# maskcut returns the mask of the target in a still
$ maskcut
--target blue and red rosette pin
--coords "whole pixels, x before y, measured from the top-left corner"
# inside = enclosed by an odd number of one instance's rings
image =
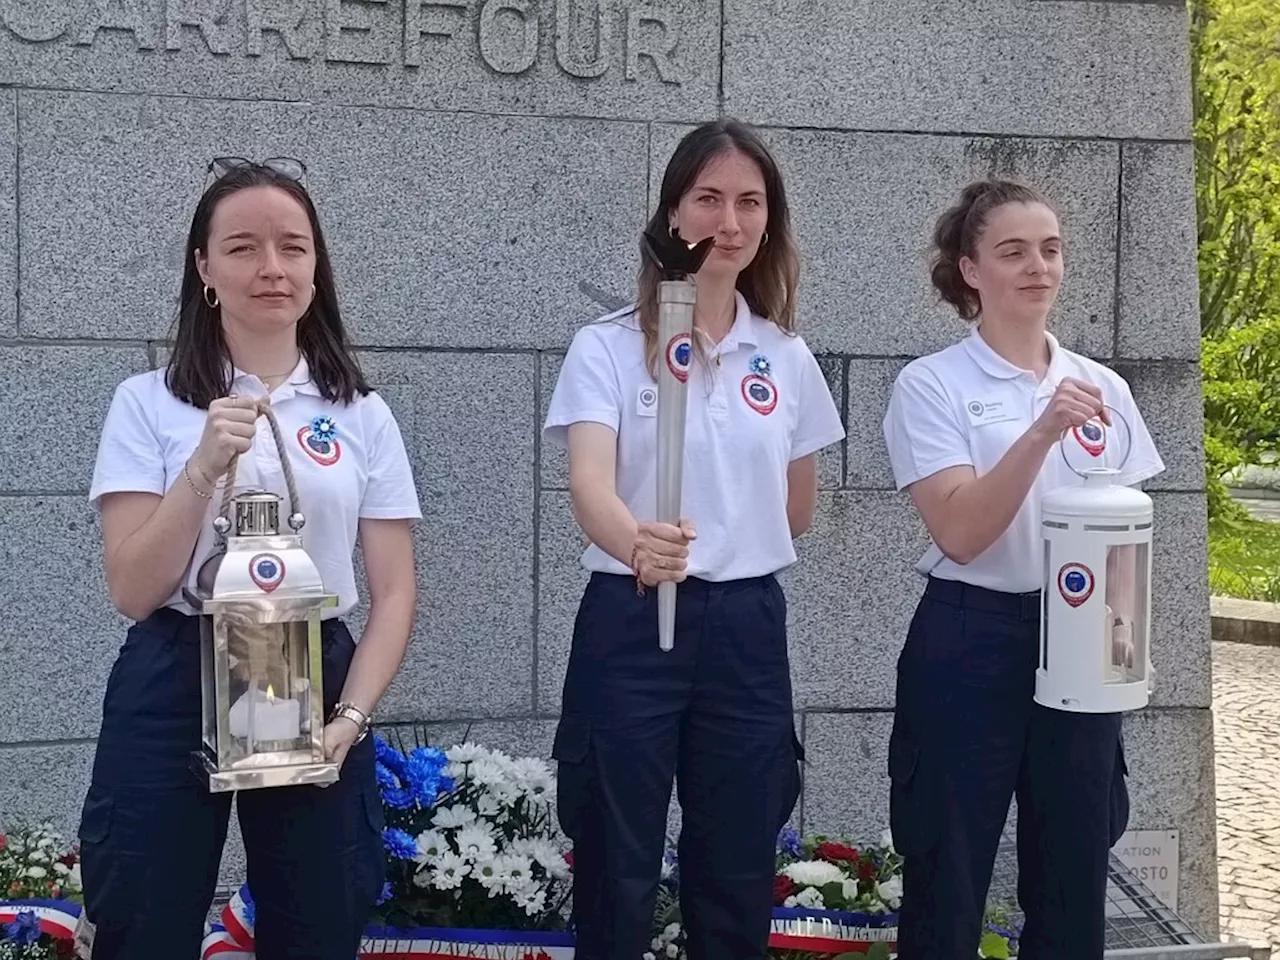
[[[771,364],[767,357],[762,354],[754,354],[749,361],[749,367],[752,374],[769,379],[771,372]]]
[[[335,421],[329,415],[320,415],[311,420],[310,429],[311,436],[316,440],[325,443],[330,443],[336,438],[337,430]]]

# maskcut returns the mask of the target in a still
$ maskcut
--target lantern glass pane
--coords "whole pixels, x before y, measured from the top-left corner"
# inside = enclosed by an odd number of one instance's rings
[[[307,624],[303,622],[249,623],[232,625],[227,633],[231,667],[229,683],[230,703],[229,725],[234,758],[242,758],[256,753],[303,749],[308,746],[303,720],[305,694],[309,693],[305,641]]]
[[[213,756],[217,756],[217,716],[216,677],[214,661],[214,644],[211,631],[206,623],[202,623],[202,637],[200,646],[202,698],[202,738],[204,744]]]
[[[1040,636],[1040,652],[1041,660],[1040,667],[1047,672],[1049,666],[1048,662],[1049,612],[1050,604],[1042,600],[1042,620]],[[1043,560],[1044,580],[1042,591],[1042,597],[1047,597],[1050,586],[1050,578],[1052,547],[1051,541],[1045,540],[1044,545],[1044,556]]]
[[[1148,655],[1146,647],[1148,633],[1149,599],[1148,594],[1150,580],[1148,570],[1150,552],[1148,543],[1111,545],[1108,549],[1106,575],[1106,628],[1103,632],[1107,683],[1133,683],[1147,680]]]

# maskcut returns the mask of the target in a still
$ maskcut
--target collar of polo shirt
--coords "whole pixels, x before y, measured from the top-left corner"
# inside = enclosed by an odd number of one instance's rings
[[[734,320],[729,332],[715,347],[715,352],[724,356],[743,345],[758,346],[762,336],[761,324],[772,324],[769,320],[755,316],[741,292],[735,290],[736,311]],[[617,318],[617,322],[632,329],[640,330],[640,323],[638,309],[633,307],[631,311]]]
[[[276,401],[287,399],[296,394],[303,394],[318,397],[322,394],[310,374],[309,366],[304,356],[300,355],[298,363],[283,383],[275,389],[273,395]],[[257,375],[244,371],[227,361],[223,368],[230,373],[233,389],[243,381],[254,382],[265,385]]]
[[[1033,372],[1022,369],[1011,363],[995,351],[979,333],[979,325],[975,324],[969,336],[963,342],[968,353],[982,371],[993,378],[1010,380],[1025,376],[1034,377]],[[1055,337],[1046,331],[1045,336],[1050,351],[1050,362],[1045,375],[1041,383],[1055,387],[1065,374],[1063,354]]]

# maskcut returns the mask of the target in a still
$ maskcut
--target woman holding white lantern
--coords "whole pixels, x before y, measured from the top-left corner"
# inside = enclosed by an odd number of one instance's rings
[[[211,791],[190,768],[202,741],[201,622],[183,598],[207,558],[217,555],[213,522],[225,488],[255,487],[306,508],[305,549],[337,602],[321,625],[324,757],[340,769],[337,783],[243,790],[236,803],[256,907],[256,940],[261,960],[350,960],[385,879],[378,789],[368,719],[400,666],[414,617],[416,586],[410,522],[421,516],[409,463],[393,413],[364,380],[343,327],[328,253],[300,161],[278,157],[260,163],[225,156],[208,164],[212,179],[196,206],[188,237],[175,342],[166,368],[131,377],[118,386],[104,425],[89,497],[101,511],[107,583],[115,606],[133,622],[108,680],[92,778],[80,823],[86,916],[94,926],[94,960],[143,960],[197,957],[226,837],[232,793]],[[301,733],[299,700],[276,696],[269,685],[261,699],[238,700],[231,708],[231,735],[291,741]],[[370,593],[369,613],[358,648],[341,618],[358,603],[353,551],[360,542]],[[252,559],[248,573],[266,594],[290,580],[281,558],[265,553]],[[263,412],[269,408],[282,430],[275,434]]]
[[[1018,183],[987,181],[972,184],[936,224],[933,285],[973,329],[962,342],[906,365],[895,384],[883,428],[897,487],[908,491],[934,542],[916,569],[929,579],[898,663],[897,699],[889,751],[892,835],[905,860],[899,948],[902,960],[970,960],[976,951],[994,858],[1013,794],[1018,796],[1019,900],[1027,918],[1019,953],[1026,959],[1094,960],[1102,957],[1107,853],[1127,824],[1128,804],[1120,714],[1056,711],[1034,702],[1045,575],[1040,502],[1051,490],[1080,484],[1073,462],[1118,470],[1115,483],[1134,486],[1164,469],[1124,379],[1106,367],[1061,347],[1046,327],[1064,273],[1063,243],[1053,207],[1038,191]]]

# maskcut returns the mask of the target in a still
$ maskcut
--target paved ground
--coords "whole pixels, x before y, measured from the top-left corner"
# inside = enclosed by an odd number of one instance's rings
[[[1280,647],[1215,642],[1213,648],[1216,773],[1221,924],[1223,932],[1274,945],[1273,958],[1280,960]]]

